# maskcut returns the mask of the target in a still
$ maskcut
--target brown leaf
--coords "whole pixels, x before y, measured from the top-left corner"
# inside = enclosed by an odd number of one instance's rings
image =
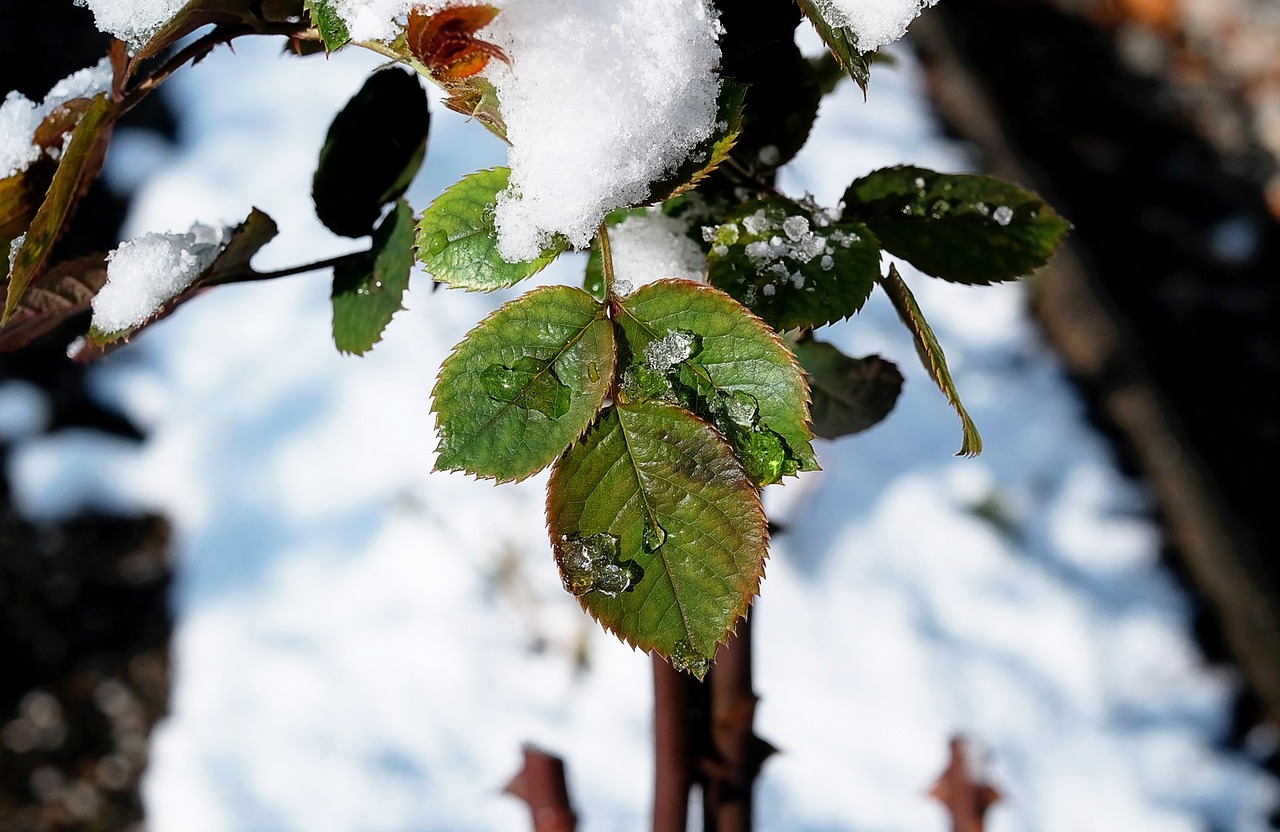
[[[93,298],[106,281],[105,255],[97,254],[61,263],[41,275],[28,287],[11,319],[0,328],[0,353],[19,349],[52,330],[73,316],[89,309]]]
[[[953,832],[984,832],[986,811],[1003,796],[989,784],[975,779],[967,760],[967,742],[957,735],[950,740],[950,762],[928,793],[945,806],[951,817]]]

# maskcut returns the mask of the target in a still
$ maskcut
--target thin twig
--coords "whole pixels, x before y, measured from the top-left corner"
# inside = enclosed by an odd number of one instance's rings
[[[366,258],[372,253],[368,250],[363,250],[333,257],[323,260],[269,272],[260,272],[250,269],[233,272],[219,279],[208,281],[204,286],[211,286],[254,282],[286,277],[335,267],[347,262]]]

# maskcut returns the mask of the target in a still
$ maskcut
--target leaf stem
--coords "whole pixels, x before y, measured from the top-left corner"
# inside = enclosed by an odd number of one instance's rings
[[[615,274],[609,237],[607,230],[607,222],[601,222],[597,235],[600,243],[602,259],[606,301],[612,302],[615,297],[614,291],[615,287]]]

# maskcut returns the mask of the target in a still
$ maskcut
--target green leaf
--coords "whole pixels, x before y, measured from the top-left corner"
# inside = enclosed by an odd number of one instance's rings
[[[669,279],[645,285],[622,301],[614,319],[625,337],[627,366],[620,395],[633,401],[656,397],[677,401],[714,424],[731,443],[752,478],[761,486],[801,471],[818,469],[808,426],[808,390],[798,363],[776,333],[725,293],[689,280]]]
[[[919,307],[914,295],[891,263],[887,275],[879,280],[903,322],[912,333],[921,362],[939,388],[947,397],[962,421],[963,436],[961,450],[956,454],[971,457],[976,456],[982,452],[982,440],[976,426],[963,406],[948,368],[942,348]]]
[[[318,30],[327,51],[332,52],[343,46],[352,39],[344,21],[335,9],[333,0],[305,0],[304,5],[311,16],[312,21]]]
[[[547,465],[586,430],[599,411],[612,382],[615,357],[614,331],[602,305],[578,288],[557,286],[538,288],[499,309],[466,336],[444,363],[433,394],[439,440],[436,470],[464,470],[479,476],[504,481],[524,479]],[[561,402],[568,395],[568,408]]]
[[[0,352],[14,351],[25,346],[41,336],[53,330],[73,316],[89,309],[93,298],[106,281],[105,254],[95,254],[58,264],[44,272],[29,285],[13,315],[7,323],[0,327]]]
[[[871,59],[872,52],[863,52],[858,49],[856,33],[847,27],[835,27],[828,23],[812,0],[798,0],[799,5],[839,64],[853,79],[865,93],[869,84]]]
[[[28,284],[43,271],[53,247],[59,238],[76,204],[93,182],[101,166],[112,127],[119,114],[118,106],[105,93],[93,99],[75,127],[42,202],[31,221],[24,238],[13,259],[4,311],[0,323],[7,322],[15,312]]]
[[[766,523],[757,492],[724,440],[708,425],[679,407],[659,402],[621,404],[607,411],[587,435],[557,461],[549,482],[547,512],[552,545],[565,584],[593,617],[631,646],[654,651],[701,679],[718,645],[727,639],[758,590],[767,553]]]
[[[879,273],[880,250],[874,235],[867,228],[855,222],[833,222],[821,212],[814,212],[786,198],[775,197],[741,204],[712,234],[707,276],[712,284],[733,296],[779,331],[830,324],[860,311]]]
[[[728,158],[742,131],[746,90],[745,86],[724,82],[720,91],[715,132],[690,152],[685,162],[671,174],[652,184],[648,204],[660,202],[691,190]]]
[[[903,166],[875,171],[851,184],[844,196],[844,218],[861,221],[873,230],[885,249],[929,274],[957,283],[984,284],[1015,279],[1045,264],[1071,225],[1033,192],[988,176],[968,174],[948,175],[917,167]]]
[[[394,67],[375,72],[333,120],[321,152],[312,190],[317,215],[329,229],[340,235],[356,238],[370,234],[384,206],[400,198],[417,173],[425,156],[430,122],[427,97],[416,75]]]
[[[508,168],[496,167],[466,176],[443,193],[427,208],[418,224],[416,249],[418,258],[437,281],[453,287],[476,291],[490,291],[511,286],[541,271],[566,249],[567,244],[560,242],[532,261],[509,263],[497,252],[497,234],[494,224],[494,211],[498,194],[507,188],[510,172]]]
[[[278,234],[278,226],[268,215],[255,208],[243,222],[230,232],[226,243],[215,259],[187,289],[163,305],[155,315],[138,326],[111,333],[91,328],[87,337],[93,347],[102,347],[124,340],[171,314],[182,304],[194,298],[210,286],[231,282],[253,272],[249,264],[254,255]]]
[[[346,261],[335,267],[332,294],[334,342],[339,350],[346,353],[362,355],[381,339],[383,331],[397,311],[403,310],[402,297],[408,285],[413,263],[412,247],[414,224],[412,209],[402,199],[374,233],[369,258]]]
[[[823,438],[834,439],[866,430],[883,420],[892,410],[901,391],[903,378],[895,365],[875,355],[859,358],[846,356],[831,344],[814,340],[806,340],[791,346],[805,371],[812,397],[811,415],[814,434]]]

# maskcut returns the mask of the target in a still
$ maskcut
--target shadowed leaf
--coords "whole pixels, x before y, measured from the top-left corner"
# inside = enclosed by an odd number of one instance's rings
[[[346,261],[335,267],[332,293],[333,323],[332,327],[335,344],[341,352],[362,355],[381,339],[383,331],[395,313],[403,309],[402,298],[408,285],[413,263],[412,246],[414,222],[411,208],[402,199],[374,233],[369,257]]]
[[[384,206],[401,197],[417,173],[425,156],[430,122],[426,94],[415,74],[393,67],[374,73],[336,116],[329,129],[313,179],[312,193],[318,218],[334,233],[355,238],[370,234]]]
[[[497,234],[494,224],[494,211],[497,195],[507,188],[510,170],[502,166],[467,175],[443,193],[427,208],[418,224],[416,248],[417,257],[436,280],[447,285],[472,291],[489,291],[510,286],[539,272],[552,262],[566,247],[561,245],[547,249],[535,260],[510,264],[497,252]]]
[[[477,476],[504,481],[524,479],[549,464],[585,431],[600,410],[613,378],[615,344],[612,327],[602,306],[580,289],[558,286],[539,288],[502,307],[468,334],[444,363],[433,394],[439,440],[436,470],[464,470]]]
[[[890,264],[887,275],[879,280],[903,322],[912,333],[921,362],[939,388],[947,397],[962,421],[963,437],[961,448],[957,455],[976,456],[982,452],[982,440],[977,428],[964,407],[949,371],[943,351],[909,288],[902,279],[894,266]]]
[[[812,397],[811,416],[814,434],[827,439],[834,439],[866,430],[883,420],[892,410],[901,391],[903,378],[895,365],[875,355],[859,358],[846,356],[831,344],[811,340],[791,345],[807,376]]]
[[[587,435],[556,462],[549,485],[547,512],[552,544],[567,588],[576,589],[583,607],[605,627],[636,648],[655,651],[701,679],[715,653],[745,613],[761,581],[767,549],[766,523],[756,490],[729,447],[711,426],[677,406],[658,402],[619,405],[607,411]],[[601,586],[583,579],[582,569],[624,568],[631,577],[625,583]],[[590,556],[604,549],[610,557]]]
[[[950,175],[915,167],[904,166],[878,170],[852,183],[845,193],[845,218],[865,223],[876,235],[885,249],[931,275],[957,283],[985,284],[1016,279],[1047,263],[1071,225],[1034,193],[992,177],[968,174]]]

